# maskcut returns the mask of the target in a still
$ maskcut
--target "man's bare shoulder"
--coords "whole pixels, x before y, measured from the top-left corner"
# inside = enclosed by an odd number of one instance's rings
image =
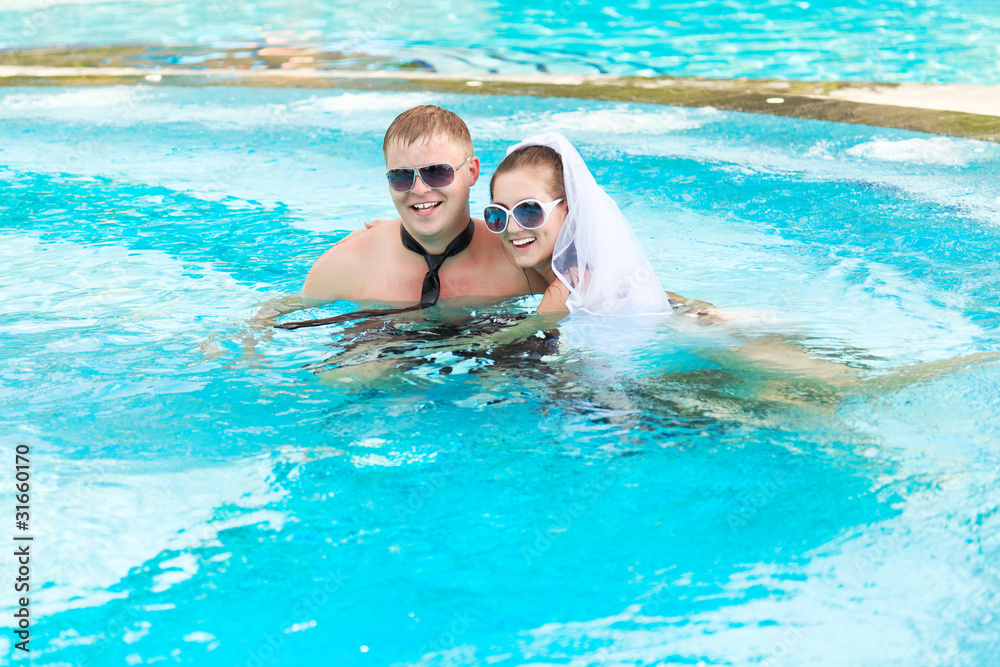
[[[317,259],[308,273],[302,292],[304,295],[315,298],[332,300],[357,298],[361,292],[361,288],[371,267],[379,264],[390,248],[389,244],[393,235],[398,235],[398,225],[387,222],[376,227],[351,234],[333,246]]]
[[[475,229],[473,239],[474,246],[479,254],[490,260],[495,260],[504,258],[505,254],[499,235],[490,232],[486,226],[484,221],[480,219],[472,219],[475,225]]]
[[[504,271],[521,273],[521,269],[518,268],[504,247],[499,235],[490,232],[486,227],[484,222],[480,220],[474,220],[476,227],[473,239],[473,247],[477,263],[484,267],[488,267],[492,271]]]

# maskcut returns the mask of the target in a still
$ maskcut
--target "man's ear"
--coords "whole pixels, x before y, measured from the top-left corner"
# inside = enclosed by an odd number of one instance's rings
[[[473,155],[469,160],[470,178],[470,187],[474,185],[477,182],[480,175],[481,165],[479,158]]]

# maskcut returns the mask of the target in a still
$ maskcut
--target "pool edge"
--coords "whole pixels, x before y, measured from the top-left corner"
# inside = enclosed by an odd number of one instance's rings
[[[982,140],[1000,142],[1000,86],[975,86],[963,84],[888,84],[845,82],[806,82],[770,80],[620,77],[611,75],[554,75],[446,74],[416,71],[353,70],[246,70],[214,69],[98,67],[0,66],[0,87],[21,86],[156,85],[282,87],[401,91],[424,91],[467,94],[581,98],[690,107],[712,107],[725,110],[885,127]],[[996,114],[978,113],[984,108],[996,109]]]

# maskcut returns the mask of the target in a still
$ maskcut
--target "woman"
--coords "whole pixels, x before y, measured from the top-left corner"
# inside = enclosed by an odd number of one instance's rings
[[[511,148],[491,179],[491,204],[485,208],[484,217],[488,228],[501,236],[505,246],[519,266],[536,270],[550,282],[539,307],[539,311],[634,315],[671,313],[673,304],[659,283],[634,233],[614,201],[597,183],[577,151],[563,135],[552,132],[531,137]]]

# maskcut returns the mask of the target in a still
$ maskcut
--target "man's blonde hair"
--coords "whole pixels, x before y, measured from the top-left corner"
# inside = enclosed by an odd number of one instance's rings
[[[389,147],[394,141],[404,146],[410,146],[419,140],[439,135],[450,139],[465,153],[465,157],[473,156],[474,151],[470,133],[464,121],[455,113],[435,105],[420,105],[407,110],[396,117],[386,132],[383,143],[382,151],[385,156]]]

